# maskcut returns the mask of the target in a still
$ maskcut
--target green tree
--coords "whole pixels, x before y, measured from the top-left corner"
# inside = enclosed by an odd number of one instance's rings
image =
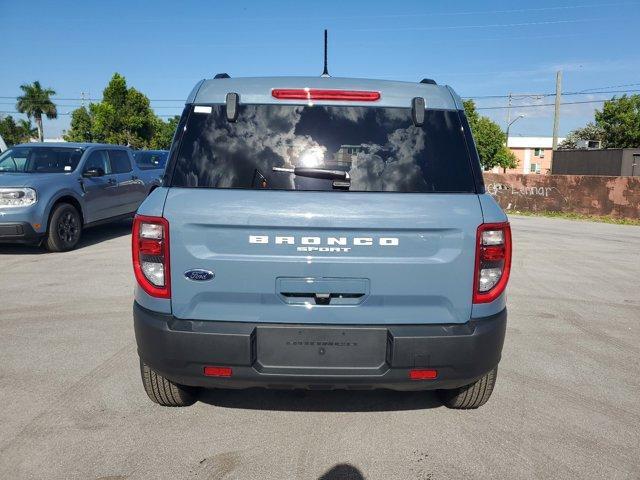
[[[107,143],[127,145],[136,148],[146,148],[151,145],[158,120],[150,106],[150,101],[146,96],[134,88],[127,87],[126,79],[116,72],[103,92],[103,101],[89,105],[89,110],[85,113],[78,111],[84,108],[76,109],[72,114],[72,125],[65,138],[81,139]],[[88,125],[90,135],[86,135]]]
[[[482,166],[486,169],[490,169],[499,166],[510,169],[512,164],[510,156],[506,154],[505,149],[506,136],[503,131],[497,124],[487,117],[481,116],[478,114],[473,100],[466,100],[464,103],[465,112],[469,122],[475,141]]]
[[[12,116],[0,117],[0,136],[2,136],[8,146],[28,142],[29,140],[37,135],[37,129],[33,126],[29,120],[20,119],[16,122]]]
[[[71,117],[70,130],[63,136],[66,141],[73,142],[89,142],[93,141],[92,128],[93,121],[89,111],[83,106],[73,111]]]
[[[50,97],[55,95],[55,91],[50,88],[43,89],[39,81],[36,81],[32,84],[24,84],[19,87],[23,91],[23,95],[18,97],[16,108],[20,113],[26,114],[29,119],[34,118],[36,123],[39,141],[43,142],[44,138],[42,119],[43,114],[50,119],[57,119],[57,109]]]
[[[154,133],[150,146],[153,149],[169,149],[171,145],[173,138],[175,132],[181,116],[175,116],[164,122],[161,118],[157,117]]]
[[[624,95],[619,98],[613,98],[609,101],[605,101],[602,111],[595,111],[595,124],[603,131],[602,138],[604,148],[633,148],[640,147],[640,95],[636,94],[630,96]]]
[[[495,158],[498,165],[502,168],[504,173],[508,169],[516,168],[518,165],[518,161],[516,156],[510,149],[503,145],[500,151],[497,153]]]
[[[586,140],[603,141],[604,132],[603,129],[594,123],[590,122],[585,127],[574,130],[569,133],[563,141],[559,144],[558,149],[573,149],[577,148],[577,142],[581,140]]]
[[[465,109],[465,113],[469,122],[473,130],[473,125],[475,125],[479,119],[479,115],[477,111],[475,103],[472,99],[468,99],[463,101],[464,109]]]

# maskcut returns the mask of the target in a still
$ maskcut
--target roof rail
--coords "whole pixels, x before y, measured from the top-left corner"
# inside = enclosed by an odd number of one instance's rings
[[[422,84],[428,84],[437,85],[436,81],[432,79],[424,78],[419,82]]]
[[[214,76],[214,79],[222,79],[231,78],[229,74],[225,73],[219,73]]]

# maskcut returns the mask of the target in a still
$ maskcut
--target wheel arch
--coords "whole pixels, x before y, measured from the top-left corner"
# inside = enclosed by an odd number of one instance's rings
[[[64,194],[57,198],[53,201],[49,210],[47,218],[47,231],[49,231],[50,224],[52,215],[54,210],[57,205],[62,203],[66,203],[70,204],[75,207],[80,215],[83,227],[87,220],[86,219],[80,201],[72,195],[68,194]]]

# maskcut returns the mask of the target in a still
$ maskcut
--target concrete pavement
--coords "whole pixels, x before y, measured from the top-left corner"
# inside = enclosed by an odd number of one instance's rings
[[[33,248],[0,246],[0,478],[105,479],[321,479],[558,478],[639,478],[640,469],[640,227],[515,216],[512,220],[515,250],[509,294],[509,326],[496,388],[488,404],[476,411],[456,411],[443,408],[432,393],[372,392],[340,392],[214,391],[206,393],[196,405],[183,409],[161,408],[148,400],[141,386],[131,315],[133,281],[127,223],[90,229],[79,251],[50,255]]]

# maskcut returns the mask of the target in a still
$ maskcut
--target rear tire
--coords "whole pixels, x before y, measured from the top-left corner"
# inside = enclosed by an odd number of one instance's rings
[[[50,219],[48,231],[44,243],[48,251],[56,252],[68,251],[74,249],[77,245],[80,239],[82,230],[82,220],[78,211],[73,205],[66,203],[60,203],[54,206]]]
[[[483,405],[489,400],[495,385],[497,377],[497,371],[498,367],[496,367],[474,383],[456,389],[442,390],[438,392],[442,401],[448,408],[457,409],[474,409]]]
[[[154,402],[162,406],[173,407],[183,407],[192,405],[196,400],[193,389],[172,382],[159,374],[153,370],[140,359],[140,367],[143,385],[148,397]]]

